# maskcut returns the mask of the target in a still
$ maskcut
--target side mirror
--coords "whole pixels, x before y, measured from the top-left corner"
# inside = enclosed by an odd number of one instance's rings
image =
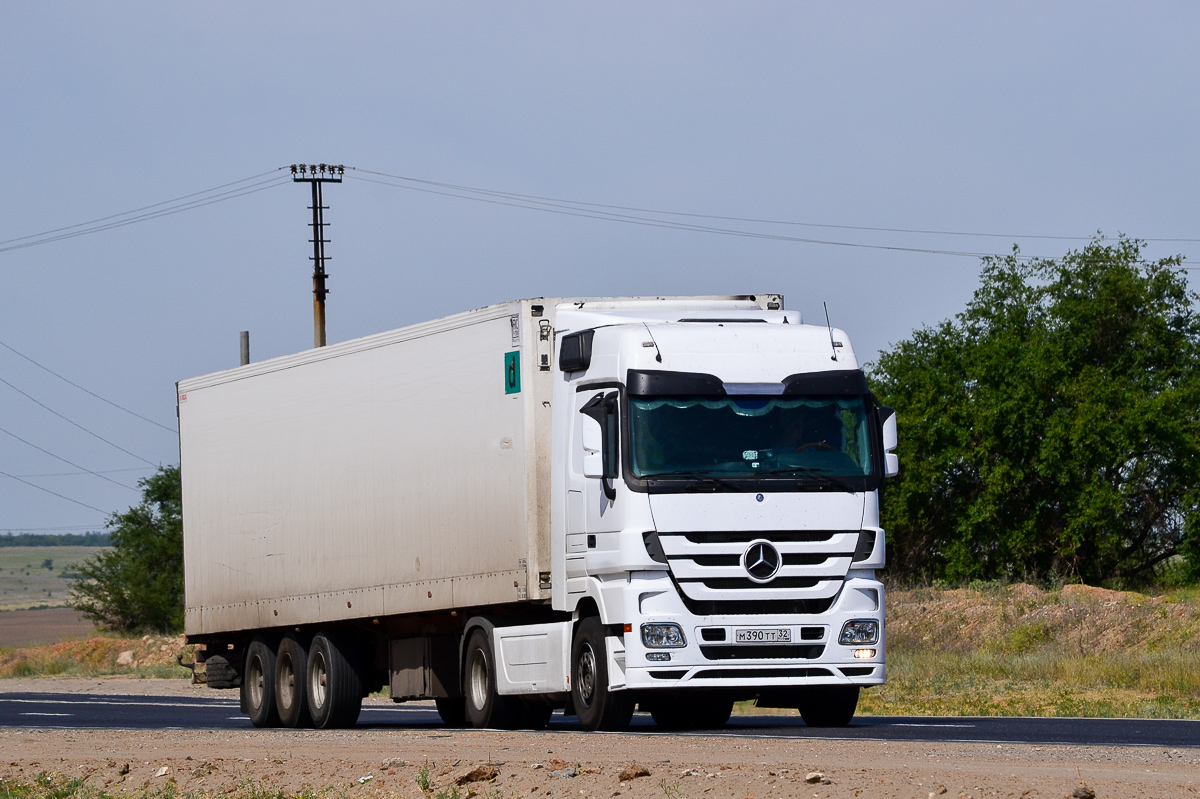
[[[581,413],[596,421],[598,426],[584,425],[583,434],[583,444],[585,451],[583,468],[585,477],[597,477],[605,479],[604,488],[605,494],[610,500],[615,499],[615,488],[608,484],[608,480],[616,479],[619,475],[619,417],[618,394],[614,391],[606,395],[602,393],[596,395],[580,409]]]
[[[602,430],[600,424],[589,424],[584,422],[582,432],[582,445],[584,450],[583,471],[585,477],[594,478],[603,477],[602,440]]]
[[[884,453],[884,476],[889,477],[895,477],[899,471],[898,456],[893,452],[898,444],[897,416],[893,408],[885,406],[880,406],[877,411],[880,419],[882,446]]]

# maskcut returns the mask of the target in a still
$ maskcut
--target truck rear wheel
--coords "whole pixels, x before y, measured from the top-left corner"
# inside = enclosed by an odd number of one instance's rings
[[[260,637],[253,639],[247,650],[241,690],[241,705],[255,727],[278,727],[280,722],[275,699],[275,682],[276,660],[274,648]]]
[[[363,684],[359,668],[357,652],[349,643],[334,635],[322,632],[315,636],[309,648],[307,662],[307,692],[308,708],[314,727],[322,729],[352,727],[356,722],[361,711],[363,693]]]
[[[514,697],[498,695],[496,688],[494,659],[486,630],[476,628],[470,635],[465,652],[464,689],[466,721],[475,728],[515,729],[521,720],[522,710],[519,700]]]
[[[294,635],[289,634],[281,641],[276,658],[275,681],[275,693],[277,710],[282,726],[294,728],[310,726],[311,722],[306,700],[307,654],[305,647]]]
[[[839,727],[848,725],[854,716],[859,695],[859,686],[822,686],[806,689],[802,695],[798,709],[808,727]]]
[[[580,723],[587,730],[619,731],[628,727],[634,710],[635,701],[629,691],[610,692],[605,641],[605,629],[599,617],[592,616],[582,620],[577,629],[572,647],[572,678],[571,693],[572,703]]]

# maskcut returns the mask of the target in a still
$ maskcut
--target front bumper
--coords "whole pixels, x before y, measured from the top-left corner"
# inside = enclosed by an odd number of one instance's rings
[[[874,577],[848,577],[829,611],[817,614],[696,616],[687,610],[666,572],[637,572],[619,588],[625,617],[632,629],[620,639],[610,639],[610,666],[623,672],[624,688],[638,690],[689,688],[777,688],[813,685],[878,685],[885,681],[884,588]],[[646,622],[674,622],[684,630],[687,644],[673,649],[649,649],[642,644],[639,625]],[[841,645],[837,641],[844,622],[854,619],[875,619],[880,625],[879,641],[871,645]],[[737,643],[736,630],[788,629],[790,641],[782,645],[775,643]],[[668,652],[670,660],[650,660],[649,655],[660,657]],[[854,657],[857,649],[873,653],[865,657]],[[622,679],[614,674],[614,689]]]

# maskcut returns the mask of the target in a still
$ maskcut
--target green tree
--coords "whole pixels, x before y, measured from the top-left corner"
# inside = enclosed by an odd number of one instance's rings
[[[112,547],[93,556],[78,569],[80,577],[72,585],[71,604],[102,627],[121,632],[174,632],[182,629],[184,610],[180,471],[177,466],[166,466],[138,483],[143,492],[142,502],[125,512],[113,515],[107,525]]]
[[[932,328],[924,328],[882,355],[871,376],[881,401],[896,408],[901,429],[901,475],[885,485],[882,512],[894,572],[909,578],[1077,578],[1088,583],[1147,578],[1172,557],[1183,554],[1195,574],[1200,570],[1200,325],[1178,256],[1148,263],[1138,241],[1122,238],[1115,242],[1096,241],[1057,260],[1025,259],[1018,254],[984,260],[980,286],[963,313]]]

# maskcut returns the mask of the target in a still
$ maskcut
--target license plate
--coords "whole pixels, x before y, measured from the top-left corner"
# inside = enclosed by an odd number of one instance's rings
[[[790,643],[792,640],[790,628],[747,628],[743,629],[735,629],[735,643],[756,644],[781,643]]]

